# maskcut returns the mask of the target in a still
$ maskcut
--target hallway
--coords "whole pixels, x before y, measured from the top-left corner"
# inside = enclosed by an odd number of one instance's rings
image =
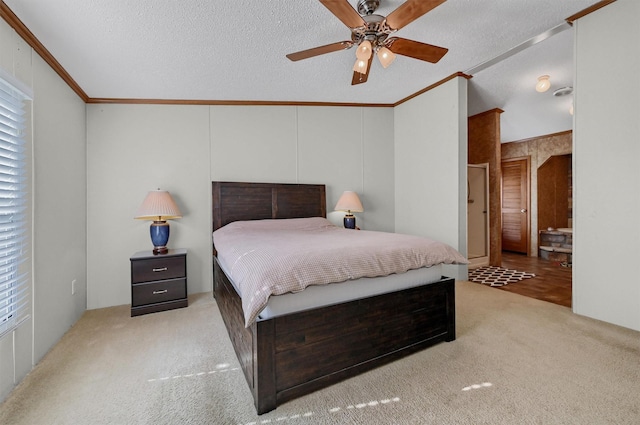
[[[500,287],[499,289],[546,301],[568,307],[571,307],[572,299],[572,269],[569,267],[563,267],[555,262],[519,254],[503,251],[502,254],[502,267],[527,272],[534,273],[536,277]]]

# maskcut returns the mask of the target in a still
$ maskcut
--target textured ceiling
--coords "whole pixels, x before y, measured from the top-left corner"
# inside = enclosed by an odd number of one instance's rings
[[[340,51],[296,62],[288,61],[285,54],[350,39],[350,31],[317,0],[91,0],[3,0],[90,97],[97,98],[368,103],[392,104],[457,72],[466,72],[563,23],[566,18],[594,4],[595,0],[449,0],[398,31],[397,36],[449,48],[449,52],[437,65],[401,56],[386,70],[374,60],[367,84],[351,86],[352,67],[355,60],[355,49]],[[515,118],[523,115],[521,104],[553,97],[551,93],[562,79],[562,85],[572,85],[572,30],[567,30],[475,74],[470,81],[470,114],[493,108],[503,108],[503,140],[515,140],[551,132],[532,120],[525,128]],[[551,74],[553,88],[543,96],[534,97],[533,87],[538,75]],[[377,13],[385,16],[402,4],[404,0],[382,0]],[[557,124],[553,132],[571,129],[570,115],[566,125]],[[550,106],[528,106],[528,114],[537,109],[548,111]],[[518,101],[518,93],[525,90],[529,93]]]

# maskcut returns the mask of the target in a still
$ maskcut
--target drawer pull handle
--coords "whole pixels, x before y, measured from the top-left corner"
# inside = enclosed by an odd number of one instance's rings
[[[164,268],[153,268],[152,271],[155,272],[161,272],[166,271],[169,269],[166,267],[162,267]]]
[[[159,294],[163,294],[168,292],[168,290],[164,289],[166,290],[157,291],[153,291],[153,293],[154,295]]]

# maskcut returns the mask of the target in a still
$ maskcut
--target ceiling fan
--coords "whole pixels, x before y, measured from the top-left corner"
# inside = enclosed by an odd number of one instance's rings
[[[401,5],[386,17],[374,13],[380,4],[380,0],[358,0],[357,5],[358,12],[345,0],[318,0],[326,7],[351,30],[351,40],[343,41],[313,48],[286,55],[292,62],[336,51],[348,49],[357,44],[356,57],[356,62],[353,69],[352,85],[366,83],[374,54],[375,52],[384,68],[390,65],[398,54],[433,63],[437,62],[447,53],[448,49],[403,38],[389,36],[447,0],[408,0]]]

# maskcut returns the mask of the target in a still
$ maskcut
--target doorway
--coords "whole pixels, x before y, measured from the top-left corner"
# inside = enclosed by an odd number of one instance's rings
[[[528,233],[529,252],[525,253],[503,243],[503,249],[501,261],[502,267],[536,274],[535,279],[527,279],[512,285],[499,288],[507,291],[568,307],[572,306],[572,268],[562,266],[561,262],[554,259],[546,259],[538,255],[541,235],[549,227],[565,227],[571,224],[572,185],[571,160],[570,154],[560,154],[556,160],[549,161],[538,154],[538,147],[545,155],[554,150],[562,152],[571,149],[571,133],[569,132],[526,143],[535,144],[535,148],[528,148],[531,157],[506,158],[501,162],[503,169],[503,194],[506,186],[512,186],[511,192],[516,192],[516,187],[529,188],[529,192],[525,195],[534,211],[529,214]],[[520,219],[520,211],[513,207],[523,206],[514,194],[511,201],[511,212]],[[548,221],[547,215],[565,219],[563,221]],[[522,172],[526,168],[525,161],[531,158],[528,172]],[[517,148],[521,153],[523,148],[520,144]],[[531,187],[532,180],[538,183]],[[510,146],[506,150],[509,156]],[[504,181],[505,175],[507,180],[506,185]]]
[[[489,265],[490,242],[489,235],[489,164],[468,164],[467,211],[467,217],[468,229],[467,233],[468,259],[470,262],[469,268],[475,268]]]

